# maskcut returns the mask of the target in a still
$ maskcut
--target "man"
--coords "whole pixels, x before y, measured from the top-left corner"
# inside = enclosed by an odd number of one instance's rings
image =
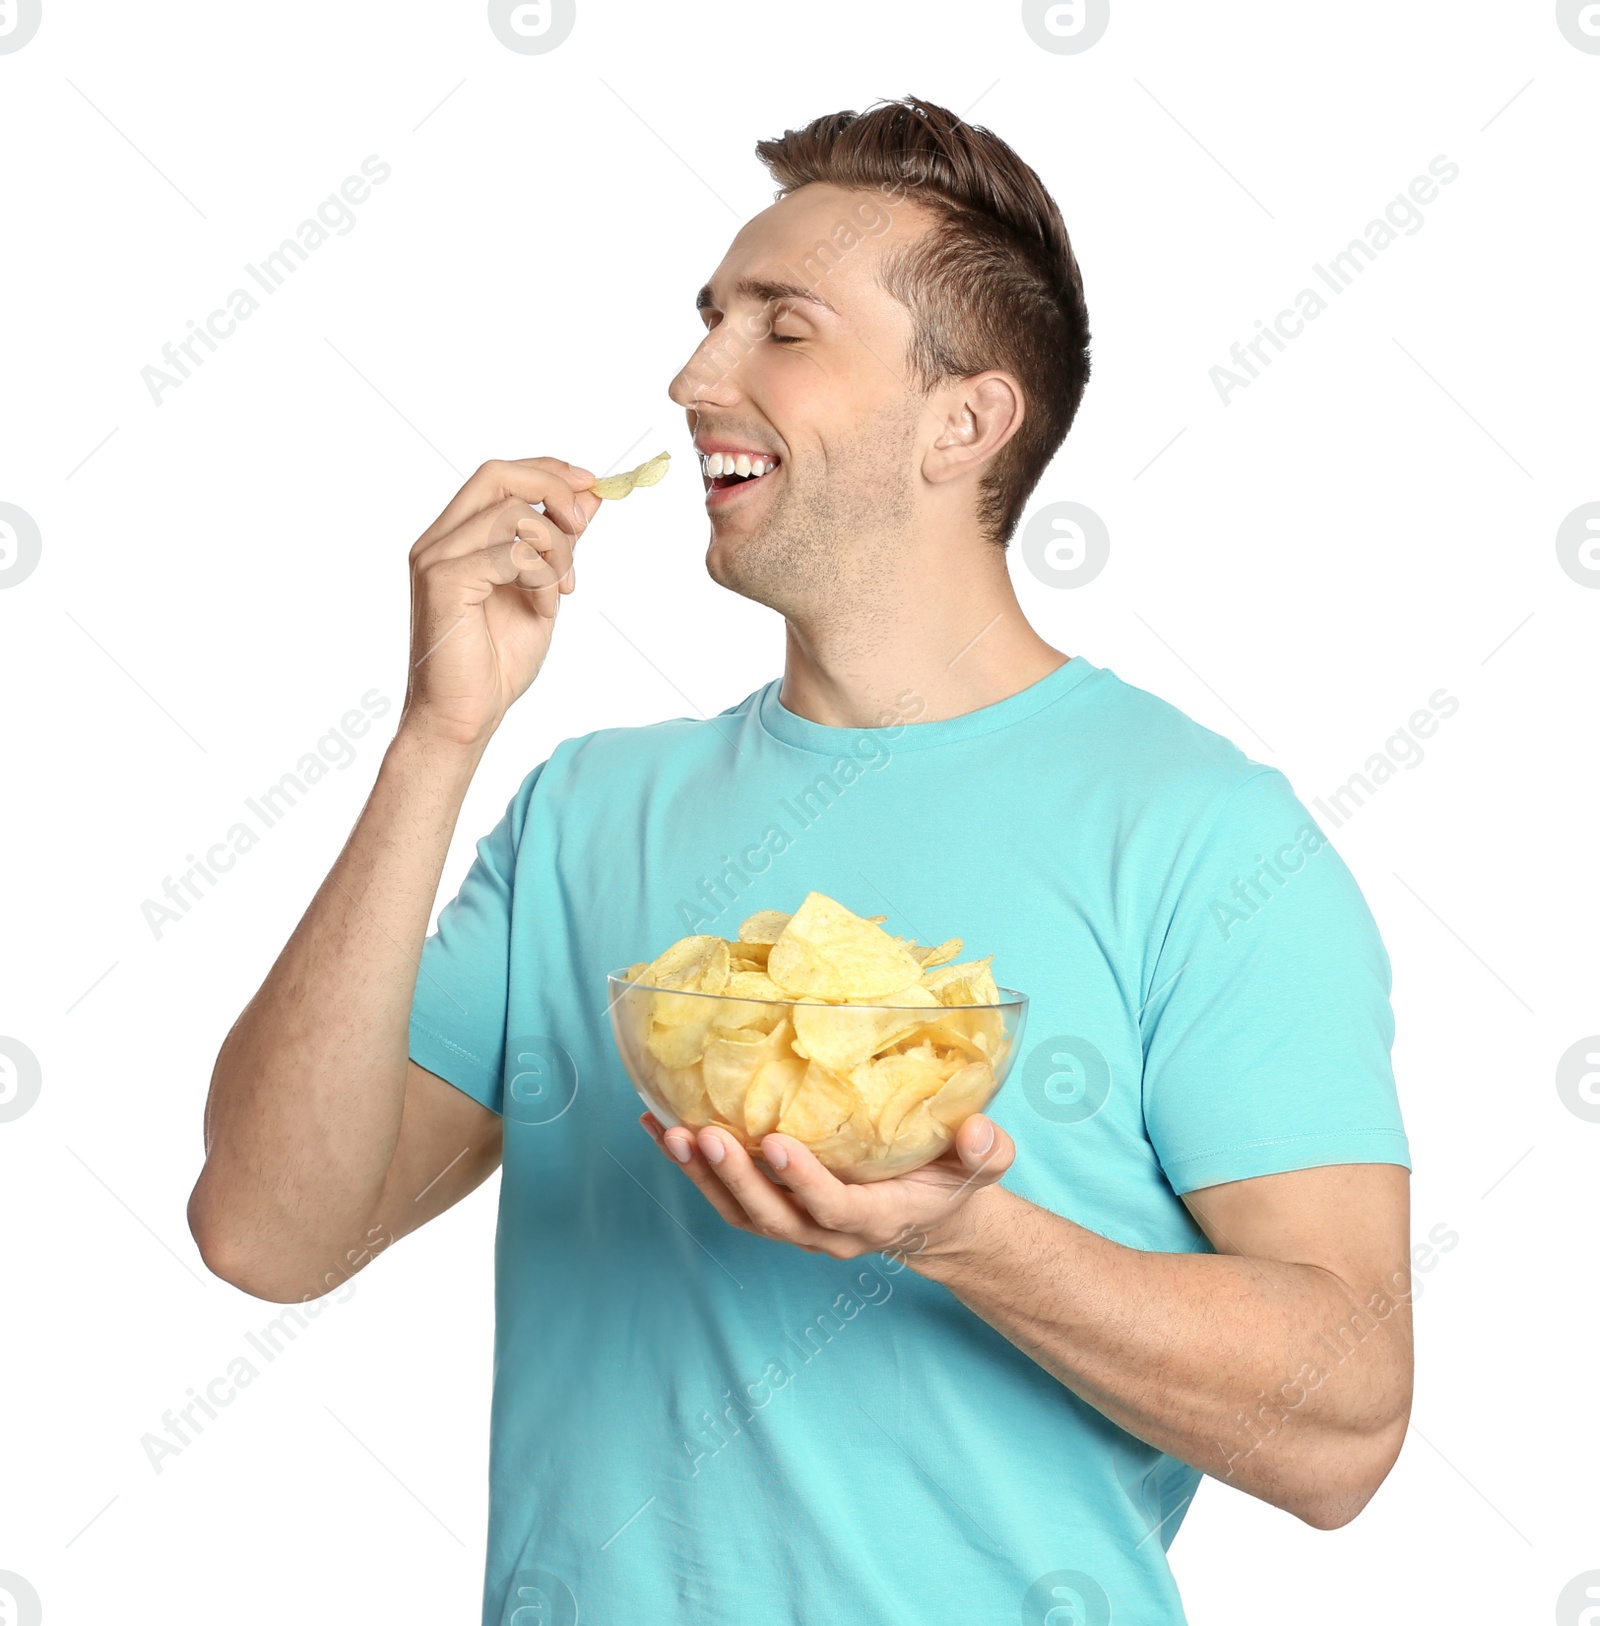
[[[255,1295],[285,1301],[317,1295],[502,1168],[486,1623],[1016,1620],[1181,1622],[1165,1551],[1203,1472],[1328,1529],[1356,1515],[1397,1457],[1410,1406],[1407,1156],[1390,1070],[1389,963],[1355,883],[1279,773],[1028,627],[1010,588],[1003,543],[1072,420],[1088,374],[1088,320],[1068,234],[1036,175],[994,136],[915,100],[832,116],[757,148],[783,192],[740,232],[698,299],[707,336],[671,387],[701,455],[753,468],[706,478],[712,578],[784,615],[785,675],[721,715],[569,740],[528,777],[427,942],[428,917],[463,794],[493,729],[539,671],[579,538],[600,507],[589,470],[547,458],[484,464],[412,550],[413,664],[403,719],[347,848],[218,1058],[190,1223],[210,1268]],[[756,908],[790,909],[816,888],[927,942],[959,933],[1033,1003],[1014,1079],[937,1164],[879,1185],[843,1186],[786,1135],[762,1143],[777,1184],[728,1136],[640,1121],[607,1025],[605,975],[696,929],[729,935]]]

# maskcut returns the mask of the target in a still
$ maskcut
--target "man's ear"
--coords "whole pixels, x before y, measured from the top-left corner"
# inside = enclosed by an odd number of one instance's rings
[[[1007,372],[991,371],[960,380],[934,392],[927,405],[943,425],[924,457],[922,474],[930,483],[942,484],[969,474],[993,458],[1021,427],[1025,412],[1023,392],[1017,380]]]

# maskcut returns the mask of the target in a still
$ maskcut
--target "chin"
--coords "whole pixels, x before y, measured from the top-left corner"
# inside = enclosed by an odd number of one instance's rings
[[[786,615],[794,595],[793,565],[786,564],[768,538],[759,531],[752,536],[730,536],[714,530],[706,557],[707,572],[716,585]]]

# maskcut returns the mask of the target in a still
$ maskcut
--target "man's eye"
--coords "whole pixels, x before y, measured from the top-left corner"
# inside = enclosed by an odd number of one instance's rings
[[[769,334],[771,341],[778,344],[790,344],[802,342],[801,336],[795,335],[783,335],[774,331]]]

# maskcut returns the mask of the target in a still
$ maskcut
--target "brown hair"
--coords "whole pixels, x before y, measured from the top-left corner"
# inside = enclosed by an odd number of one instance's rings
[[[1081,277],[1062,216],[1037,174],[998,136],[920,98],[908,97],[867,110],[836,112],[757,144],[756,153],[779,183],[780,198],[811,182],[881,192],[932,209],[940,226],[890,255],[882,272],[883,286],[910,310],[915,325],[906,366],[922,390],[997,367],[1017,377],[1025,396],[1024,423],[996,456],[980,482],[979,523],[996,543],[1007,543],[1030,495],[1074,421],[1090,372],[1089,329]]]

